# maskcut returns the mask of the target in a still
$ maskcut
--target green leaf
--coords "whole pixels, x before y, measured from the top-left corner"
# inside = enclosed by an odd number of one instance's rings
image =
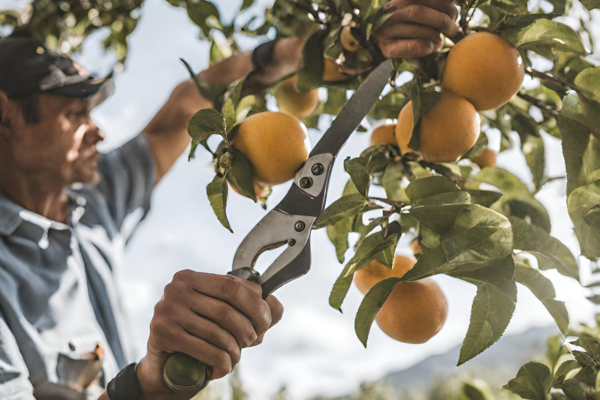
[[[389,200],[406,203],[410,203],[410,199],[407,196],[405,190],[402,186],[402,181],[405,175],[405,168],[401,162],[390,162],[387,166],[381,179],[381,183],[386,193],[386,196]]]
[[[572,360],[567,360],[561,363],[556,370],[555,375],[554,381],[555,379],[555,384],[560,384],[564,381],[566,376],[573,370],[580,368],[579,364],[576,360],[570,359]]]
[[[228,230],[233,233],[226,215],[226,210],[228,189],[225,177],[221,177],[217,175],[207,187],[207,195],[212,208],[219,221]]]
[[[200,27],[202,33],[204,38],[209,38],[211,29],[214,28],[222,28],[220,24],[220,17],[217,8],[211,3],[205,0],[187,0],[187,7],[188,15],[193,22]]]
[[[324,106],[323,113],[337,116],[347,101],[347,92],[345,89],[333,88],[328,88],[328,97],[326,102]]]
[[[436,195],[417,201],[413,203],[413,207],[420,206],[429,206],[447,204],[470,204],[471,200],[470,195],[466,192],[461,191],[455,192],[444,193]]]
[[[585,97],[598,103],[600,103],[600,67],[596,67],[592,68],[588,68],[579,73],[575,79],[574,82],[580,89]]]
[[[215,133],[221,136],[226,140],[225,121],[225,117],[215,109],[202,109],[195,114],[188,122],[188,133],[191,137],[194,143],[199,143]]]
[[[414,202],[425,199],[432,196],[445,193],[457,192],[461,190],[455,183],[441,176],[432,176],[414,180],[406,187],[406,195]]]
[[[568,332],[569,318],[564,302],[555,300],[556,294],[552,282],[538,271],[523,263],[516,262],[515,278],[516,282],[528,287],[535,296],[542,302],[554,319],[562,334],[566,336]]]
[[[485,207],[489,207],[500,199],[504,194],[493,191],[477,190],[467,190],[467,192],[471,197],[471,203],[480,205]]]
[[[510,255],[513,249],[512,230],[508,219],[500,214],[481,206],[468,204],[454,204],[450,205],[412,207],[411,214],[424,224],[441,234],[439,246],[427,252],[420,257],[416,265],[402,277],[402,281],[412,281],[439,274],[449,274],[475,270],[489,265]]]
[[[387,237],[385,231],[380,231],[372,234],[361,241],[354,256],[346,265],[336,281],[330,294],[329,301],[330,306],[335,309],[341,311],[341,306],[345,298],[353,278],[353,273],[349,273],[352,269],[355,271],[365,266],[374,259],[378,259],[382,263],[392,269],[395,247],[401,235],[399,224],[395,223],[390,225]]]
[[[539,191],[545,182],[545,151],[543,139],[540,137],[536,137],[528,135],[526,141],[522,142],[522,150],[525,156],[526,161],[532,174],[534,184],[536,188],[536,191]]]
[[[363,165],[356,159],[352,159],[348,157],[344,162],[344,166],[345,170],[350,176],[354,185],[357,190],[363,197],[367,198],[370,182],[370,176]]]
[[[355,256],[348,263],[349,268],[346,272],[346,276],[352,276],[354,273],[363,268],[373,260],[378,259],[383,264],[391,268],[393,263],[393,255],[401,235],[399,232],[386,237],[383,241],[376,243],[372,240],[366,240],[374,235],[369,236],[362,241],[357,249]],[[387,256],[391,253],[391,257]]]
[[[359,339],[365,348],[367,347],[367,342],[372,324],[377,314],[398,282],[400,282],[400,278],[387,278],[374,285],[365,296],[357,312],[355,320],[355,331]]]
[[[485,381],[477,380],[473,382],[464,382],[462,387],[462,391],[468,400],[494,400],[494,397],[490,391],[489,387]]]
[[[599,9],[600,7],[600,0],[581,0],[581,4],[588,10],[590,11],[594,9]]]
[[[536,400],[546,400],[551,390],[553,379],[552,374],[548,366],[538,362],[529,362],[521,367],[517,374],[517,377],[511,380],[503,387],[525,399]]]
[[[498,188],[505,194],[498,202],[491,206],[492,209],[507,216],[513,215],[522,218],[529,217],[533,223],[543,228],[549,232],[551,228],[549,214],[543,205],[533,197],[526,185],[521,182],[519,178],[504,169],[496,167],[488,167],[481,170],[473,179],[477,182],[485,182]]]
[[[297,73],[297,80],[296,82],[298,91],[303,92],[307,92],[324,85],[323,84],[322,78],[324,70],[324,62],[322,40],[324,33],[322,32],[317,32],[308,39],[305,44],[303,50],[303,63],[304,67]]]
[[[512,254],[497,262],[479,270],[454,273],[450,275],[477,285],[478,289],[472,306],[470,324],[464,341],[462,345],[458,365],[462,364],[473,358],[491,346],[500,339],[509,323],[515,310],[517,297],[517,289],[514,280],[515,263]]]
[[[392,90],[376,102],[368,115],[377,120],[384,119],[397,119],[401,110],[410,100],[409,93],[406,93],[408,89],[413,85],[411,81],[400,87]]]
[[[576,400],[586,400],[585,387],[583,383],[576,379],[569,379],[562,382],[561,388],[566,395],[567,395],[569,399]]]
[[[352,224],[352,218],[345,218],[332,225],[326,227],[326,231],[328,236],[330,240],[334,245],[336,250],[336,254],[338,259],[340,263],[343,263],[345,258],[345,254],[349,247],[348,237]]]
[[[564,276],[570,277],[579,280],[579,268],[577,262],[568,248],[556,238],[550,236],[546,231],[519,218],[511,216],[509,218],[513,232],[514,248],[520,250],[525,251],[535,256],[538,261],[538,267],[542,270],[555,269]]]
[[[502,31],[502,35],[512,42],[515,46],[521,50],[531,50],[550,60],[555,60],[559,52],[571,53],[583,55],[588,53],[580,36],[567,25],[554,21],[546,19],[538,19],[528,26],[520,29],[506,29]]]
[[[583,348],[592,358],[596,360],[600,360],[600,342],[596,338],[592,337],[581,337],[571,343]]]
[[[231,98],[228,98],[223,107],[223,116],[224,116],[226,120],[233,120],[234,125],[236,121],[236,115],[235,108],[233,102]],[[230,130],[229,123],[227,125],[228,130]]]
[[[432,90],[422,90],[418,82],[413,87],[411,98],[413,110],[413,129],[411,138],[407,147],[418,151],[420,147],[420,133],[422,118],[426,116],[430,112],[440,99],[440,93]]]
[[[229,183],[242,195],[251,199],[255,202],[257,201],[252,177],[251,164],[245,155],[239,150],[230,146],[229,151],[233,153],[235,157],[229,171],[226,176]]]
[[[317,219],[314,225],[314,229],[319,229],[327,226],[332,225],[345,218],[355,216],[365,209],[368,204],[367,200],[360,194],[350,194],[339,199],[326,208]]]

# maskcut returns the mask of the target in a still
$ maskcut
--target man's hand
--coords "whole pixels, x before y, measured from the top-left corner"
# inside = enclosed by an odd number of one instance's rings
[[[455,22],[459,13],[452,0],[393,0],[383,6],[386,11],[393,13],[391,17],[378,29],[374,32],[373,37],[386,58],[407,58],[427,56],[440,48],[442,44],[441,34],[451,38],[458,33],[458,27]]]
[[[213,379],[218,379],[230,373],[240,360],[241,349],[261,343],[267,330],[281,320],[284,308],[275,297],[269,296],[266,301],[262,300],[262,289],[260,285],[229,275],[218,275],[186,271],[180,271],[165,289],[163,297],[156,306],[152,322],[147,354],[138,367],[138,376],[146,400],[159,399],[180,399],[192,397],[174,395],[164,384],[162,378],[162,369],[168,357],[175,352],[185,353],[213,367]]]

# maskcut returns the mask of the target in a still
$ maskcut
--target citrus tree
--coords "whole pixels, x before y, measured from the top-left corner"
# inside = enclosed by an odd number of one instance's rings
[[[330,305],[339,311],[353,279],[365,296],[356,314],[355,331],[365,347],[371,326],[375,319],[386,334],[403,342],[422,343],[437,333],[446,319],[446,299],[435,283],[426,279],[441,273],[477,286],[477,292],[472,305],[471,318],[458,363],[469,361],[496,342],[503,334],[515,310],[518,284],[528,289],[541,301],[565,336],[570,322],[564,303],[556,298],[552,283],[541,271],[553,269],[570,279],[580,280],[578,260],[562,242],[550,235],[551,222],[547,209],[533,196],[548,182],[558,178],[547,176],[543,134],[561,139],[566,170],[567,207],[583,256],[595,263],[600,255],[600,184],[599,168],[600,68],[590,61],[593,42],[588,30],[590,11],[600,6],[597,1],[556,0],[528,5],[524,0],[469,1],[460,6],[460,36],[444,39],[442,49],[424,58],[395,60],[389,88],[371,110],[367,120],[380,126],[372,133],[371,146],[343,163],[350,180],[342,194],[319,216],[314,229],[326,229],[340,262],[345,264],[331,291]],[[308,155],[300,124],[316,129],[323,114],[335,115],[374,66],[372,33],[390,17],[382,8],[384,1],[336,0],[304,1],[278,0],[265,12],[264,23],[241,18],[253,1],[244,1],[236,17],[225,26],[216,7],[208,1],[168,1],[177,7],[185,7],[205,38],[212,40],[211,63],[236,50],[240,35],[260,36],[273,31],[276,37],[305,36],[304,69],[258,94],[242,97],[243,80],[227,88],[215,88],[198,81],[198,89],[216,105],[215,109],[199,111],[188,124],[192,139],[191,158],[200,144],[210,152],[215,162],[215,177],[206,189],[212,207],[221,224],[232,230],[226,214],[228,188],[264,205],[270,187],[292,178]],[[531,188],[508,170],[495,167],[496,152],[488,148],[488,134],[500,134],[500,152],[518,147],[523,153],[534,181]],[[394,256],[401,235],[413,235],[416,259],[405,260]],[[555,19],[577,12],[581,20],[577,30]],[[211,135],[220,135],[224,141],[214,150],[206,142]],[[274,95],[283,113],[267,109],[267,99]],[[352,258],[345,259],[352,237],[357,237]],[[319,88],[327,91],[327,100],[321,104],[315,91]],[[523,88],[525,75],[532,81]]]
[[[11,28],[8,33],[15,36],[32,36],[37,38],[50,49],[60,51],[67,54],[81,49],[83,42],[88,35],[100,29],[106,30],[107,34],[104,40],[104,47],[115,54],[117,61],[117,66],[122,66],[127,53],[127,38],[134,30],[139,19],[140,10],[143,0],[34,0],[23,4],[23,8],[0,11],[0,25],[4,28]]]

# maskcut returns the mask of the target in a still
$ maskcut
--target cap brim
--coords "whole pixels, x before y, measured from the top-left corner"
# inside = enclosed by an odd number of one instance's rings
[[[48,90],[45,92],[53,94],[67,97],[80,98],[85,98],[93,95],[97,93],[100,89],[108,80],[106,79],[89,79],[82,82],[64,86],[59,88]]]
[[[91,110],[101,103],[113,93],[114,89],[114,84],[112,80],[108,79],[90,79],[79,83],[70,85],[50,90],[46,92],[61,96],[76,98],[88,98],[88,108]]]

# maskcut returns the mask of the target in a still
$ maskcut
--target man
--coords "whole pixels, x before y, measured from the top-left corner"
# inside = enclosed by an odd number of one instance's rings
[[[0,398],[4,400],[23,399],[190,399],[195,393],[172,393],[163,383],[162,372],[165,361],[172,352],[183,352],[213,367],[213,380],[227,375],[240,360],[241,349],[261,343],[266,331],[281,319],[283,307],[272,295],[263,302],[259,285],[233,277],[185,271],[176,274],[154,311],[146,354],[139,364],[126,365],[132,361],[115,278],[119,273],[124,246],[139,221],[148,212],[151,191],[188,146],[187,122],[199,109],[213,106],[199,95],[191,79],[179,85],[155,117],[139,136],[113,152],[99,156],[95,145],[105,137],[89,116],[89,109],[101,100],[110,83],[93,79],[71,60],[53,55],[32,40],[15,38],[0,41]],[[455,36],[457,11],[450,0],[394,0],[385,6],[394,15],[375,33],[375,39],[386,58],[425,57],[441,45],[440,34]],[[247,88],[264,88],[299,69],[303,40],[292,38],[276,41],[254,56],[252,52],[232,56],[200,73],[198,79],[224,86],[252,72]]]

